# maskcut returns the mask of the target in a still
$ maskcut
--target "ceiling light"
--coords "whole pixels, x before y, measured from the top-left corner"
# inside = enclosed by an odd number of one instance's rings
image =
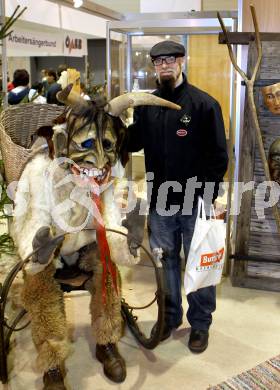
[[[83,4],[83,0],[73,0],[74,6],[76,8],[78,8],[82,6]]]

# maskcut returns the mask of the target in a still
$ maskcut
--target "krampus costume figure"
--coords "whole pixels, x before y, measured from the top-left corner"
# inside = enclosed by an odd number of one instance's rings
[[[34,152],[25,167],[18,184],[15,202],[15,214],[13,226],[13,236],[21,258],[26,258],[33,250],[38,249],[24,270],[24,278],[23,303],[31,318],[33,340],[38,352],[38,364],[43,373],[44,389],[65,389],[63,378],[63,364],[69,352],[63,294],[57,277],[63,264],[69,268],[77,267],[87,272],[92,271],[92,278],[86,284],[92,296],[90,306],[93,332],[96,340],[96,357],[103,365],[105,376],[116,382],[122,382],[126,376],[125,362],[118,352],[117,343],[122,334],[121,301],[120,281],[116,264],[132,264],[136,262],[133,243],[124,236],[111,232],[105,232],[104,226],[126,232],[127,230],[122,224],[120,209],[114,199],[114,184],[112,178],[112,167],[124,160],[121,154],[122,142],[125,136],[125,127],[119,116],[124,109],[138,105],[161,105],[176,109],[181,107],[149,94],[127,94],[114,99],[107,103],[101,99],[91,102],[83,101],[69,86],[59,93],[57,97],[67,105],[65,120],[60,119],[53,129],[48,127],[40,128],[39,135],[33,146]]]

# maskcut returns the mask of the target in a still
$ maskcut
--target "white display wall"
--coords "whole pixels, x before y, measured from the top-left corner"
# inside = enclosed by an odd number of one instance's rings
[[[185,12],[193,10],[197,11],[201,11],[201,0],[163,0],[165,1],[159,0],[140,0],[140,12],[143,13],[174,12]]]

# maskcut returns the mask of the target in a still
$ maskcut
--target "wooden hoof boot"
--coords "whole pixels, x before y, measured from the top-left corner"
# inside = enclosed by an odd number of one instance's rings
[[[96,344],[96,356],[99,361],[103,364],[103,369],[104,373],[108,378],[114,382],[119,383],[123,382],[126,377],[126,366],[124,360],[119,353],[116,344],[109,343],[105,345]]]

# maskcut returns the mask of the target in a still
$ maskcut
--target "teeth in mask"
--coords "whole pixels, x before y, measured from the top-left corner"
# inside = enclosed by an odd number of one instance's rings
[[[80,171],[80,175],[79,175],[81,179],[85,179],[88,177],[93,177],[99,182],[103,180],[106,176],[107,172],[105,168],[100,169],[94,168],[89,169],[85,168],[81,168]]]

